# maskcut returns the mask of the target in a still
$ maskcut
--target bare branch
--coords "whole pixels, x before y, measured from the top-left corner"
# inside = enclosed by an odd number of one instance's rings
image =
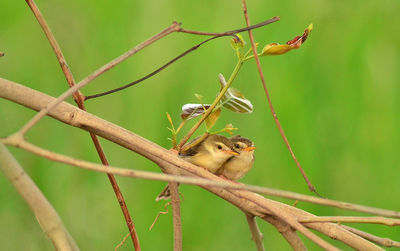
[[[63,54],[60,47],[44,17],[40,11],[36,4],[33,0],[26,0],[26,2],[31,9],[36,18],[45,34],[58,60],[64,74],[70,87],[74,86],[75,85],[75,81]],[[75,93],[74,96],[75,101],[79,104],[83,104],[83,100],[81,99],[82,95],[79,93]]]
[[[85,96],[85,100],[96,98],[117,92],[137,84],[155,75],[165,69],[173,63],[182,58],[191,52],[197,49],[202,45],[210,41],[220,37],[234,35],[235,33],[242,32],[248,30],[258,28],[270,24],[279,20],[279,17],[274,17],[270,19],[258,24],[252,26],[239,29],[222,33],[199,32],[180,28],[176,32],[181,32],[199,35],[214,35],[214,37],[207,39],[196,45],[188,49],[171,60],[162,66],[148,74],[130,83],[124,85],[120,87],[107,91],[96,94]]]
[[[149,159],[161,167],[163,171],[169,174],[177,174],[185,176],[206,178],[212,181],[219,181],[222,179],[207,171],[181,159],[173,153],[155,144],[120,127],[91,115],[72,106],[66,103],[63,103],[48,114],[66,123],[97,134],[137,153]],[[245,212],[262,218],[268,215],[274,215],[280,220],[314,240],[318,240],[318,244],[325,248],[333,249],[335,248],[307,230],[304,226],[314,229],[337,240],[341,241],[353,248],[363,250],[381,250],[377,246],[333,223],[299,223],[297,220],[303,217],[312,217],[313,215],[298,209],[276,201],[270,200],[252,192],[235,189],[222,189],[216,186],[200,185],[204,188],[236,206]],[[22,86],[18,85],[6,80],[0,79],[0,96],[37,110],[45,106],[54,99],[41,93]],[[179,177],[173,178],[163,176],[158,180],[164,180],[180,182]],[[111,172],[111,169],[105,169],[100,166],[98,171]],[[132,176],[138,173],[135,171],[130,171]],[[399,211],[393,214],[400,215]]]
[[[180,205],[180,201],[178,188],[178,184],[175,182],[169,182],[169,187],[171,194],[171,201],[173,210],[173,218],[174,238],[174,251],[181,251],[182,249],[182,231],[181,220]]]
[[[34,126],[39,120],[45,116],[48,112],[59,104],[72,94],[102,74],[136,53],[147,46],[173,32],[180,27],[178,23],[174,22],[173,24],[161,32],[157,34],[140,44],[130,50],[124,54],[120,56],[103,66],[87,77],[74,86],[69,89],[52,102],[45,107],[41,109],[39,113],[38,113],[26,124],[19,130],[19,134],[24,134]]]
[[[52,242],[56,250],[80,250],[64,225],[61,219],[55,210],[36,185],[7,149],[1,142],[0,145],[0,168],[8,179],[30,207],[35,215],[42,229]]]
[[[70,87],[73,87],[75,84],[75,80],[72,73],[69,68],[60,47],[57,42],[53,34],[44,17],[41,13],[39,9],[33,0],[25,0],[31,9],[43,30],[52,48],[55,53],[63,72]],[[117,182],[115,178],[112,174],[107,174],[109,180],[111,184],[120,206],[124,216],[135,250],[139,251],[141,250],[136,230],[125,201],[121,191]],[[93,143],[95,147],[100,159],[105,166],[108,166],[109,164],[102,147],[97,137],[93,132],[89,132]],[[79,90],[73,94],[75,101],[80,109],[86,111],[84,104],[84,97]]]
[[[389,226],[399,226],[400,224],[400,220],[381,217],[365,217],[345,216],[320,216],[316,217],[312,217],[304,218],[299,219],[299,222],[305,223],[316,222],[328,222],[347,223],[366,223],[381,224]]]
[[[198,35],[215,36],[221,37],[224,36],[229,36],[246,31],[258,28],[272,23],[280,20],[281,19],[277,16],[257,24],[242,28],[234,30],[223,32],[222,33],[206,32],[199,31],[189,30],[182,28],[179,29],[178,32],[182,32],[185,33]]]
[[[353,233],[358,235],[363,238],[373,242],[379,245],[387,247],[396,247],[400,248],[400,242],[394,241],[388,238],[382,238],[365,232],[345,225],[342,225],[342,229],[343,228]]]
[[[248,31],[257,67],[263,87],[266,95],[270,110],[272,114],[277,127],[290,153],[298,168],[302,174],[310,190],[320,196],[308,178],[300,164],[297,159],[292,149],[281,125],[279,121],[276,113],[273,106],[266,84],[260,61],[258,55],[253,35],[251,30]],[[246,1],[242,0],[242,4],[245,18],[247,26],[251,26],[247,12]]]
[[[271,215],[267,215],[262,218],[271,224],[275,226],[275,227],[282,235],[295,251],[306,251],[307,249],[302,241],[294,229],[287,224],[282,221]]]
[[[263,242],[263,235],[260,230],[258,226],[254,215],[252,215],[246,214],[246,218],[252,235],[252,239],[255,243],[258,251],[263,251],[265,250]]]
[[[160,158],[169,159],[173,165],[182,166],[180,165],[196,167],[182,160],[169,151],[129,131],[81,110],[65,102],[48,114],[50,116],[64,123],[98,134],[98,135],[124,147],[132,150],[152,160],[160,160]],[[354,204],[350,203],[325,199],[279,190],[254,186],[247,186],[246,190],[262,193],[269,195],[308,202],[317,204],[378,215],[387,217],[400,218],[400,212]],[[0,78],[0,98],[4,98],[32,109],[39,110],[55,99],[52,97],[22,85]],[[226,188],[230,188],[241,189],[237,184],[224,182]],[[189,184],[183,180],[171,179],[158,179],[165,181],[174,181]],[[201,185],[207,186],[209,184],[203,183]],[[109,172],[109,170],[103,170],[103,172]],[[191,184],[201,184],[192,182]]]

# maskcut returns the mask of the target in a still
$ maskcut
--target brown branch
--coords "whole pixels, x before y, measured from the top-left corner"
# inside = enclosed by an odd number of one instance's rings
[[[293,249],[293,250],[298,251],[306,251],[307,249],[302,241],[294,229],[287,224],[283,222],[275,217],[270,215],[267,215],[262,218],[271,224],[275,226],[275,227],[279,232],[286,240]]]
[[[316,194],[321,197],[314,187],[311,182],[308,178],[296,157],[292,149],[281,125],[279,121],[271,100],[264,76],[261,66],[256,47],[253,35],[251,30],[248,31],[257,67],[260,78],[266,95],[270,110],[273,116],[276,125],[282,138],[284,141],[291,155],[307,184],[310,190]],[[246,0],[242,0],[242,4],[245,18],[247,26],[251,26],[247,12]]]
[[[365,217],[345,216],[320,216],[316,217],[312,217],[304,218],[299,219],[299,222],[305,223],[316,222],[328,222],[347,223],[364,223],[381,224],[389,226],[399,226],[400,224],[400,220],[381,217]]]
[[[400,242],[394,241],[388,238],[382,238],[365,232],[345,225],[342,225],[342,229],[343,228],[355,234],[356,234],[365,239],[373,242],[381,246],[388,247],[396,247],[400,248]]]
[[[80,250],[64,225],[61,219],[55,210],[40,190],[28,175],[2,143],[0,143],[0,168],[8,179],[32,210],[38,221],[40,226],[48,237],[52,242],[56,250]]]
[[[230,31],[219,33],[201,32],[199,31],[187,30],[180,27],[175,31],[180,32],[193,34],[200,35],[213,35],[214,37],[207,39],[196,45],[188,49],[157,69],[141,78],[117,88],[107,91],[96,94],[86,96],[84,99],[87,100],[103,96],[117,92],[137,84],[155,75],[165,69],[173,63],[182,58],[191,52],[197,49],[202,45],[210,41],[220,37],[227,36],[231,36],[237,33],[257,28],[270,24],[279,20],[279,17],[274,17],[258,24],[252,26]]]
[[[181,220],[180,205],[180,201],[178,187],[178,183],[174,182],[169,182],[169,187],[171,194],[171,198],[173,217],[174,238],[174,251],[181,251],[182,249],[182,231]]]
[[[181,28],[177,31],[180,32],[191,34],[199,35],[212,36],[216,36],[218,37],[235,35],[235,34],[254,29],[267,25],[280,20],[281,19],[277,16],[257,24],[238,29],[224,32],[220,33],[208,32],[197,31],[184,29],[182,28]]]
[[[64,102],[55,109],[50,112],[49,115],[67,124],[89,131],[93,132],[100,136],[135,152],[149,159],[158,165],[165,172],[169,174],[174,174],[192,177],[199,177],[208,179],[214,181],[221,181],[221,179],[205,170],[187,162],[181,159],[173,153],[127,130],[82,111]],[[315,216],[302,210],[284,204],[276,201],[270,200],[259,195],[251,192],[239,190],[223,189],[216,187],[204,185],[202,187],[236,206],[245,212],[262,218],[268,215],[274,215],[279,220],[287,223],[292,227],[300,231],[305,232],[303,226],[316,230],[330,237],[343,242],[353,248],[363,250],[380,250],[377,246],[350,232],[333,223],[298,223],[297,219],[304,217],[308,217]],[[0,79],[0,96],[36,110],[39,110],[55,99],[31,89],[14,83],[7,80]],[[394,215],[400,215],[398,211]],[[101,169],[107,171],[110,169]]]
[[[70,87],[75,86],[75,80],[71,72],[63,54],[60,47],[44,17],[36,4],[33,0],[25,0],[28,5],[32,11],[40,25],[46,36],[57,58],[63,72]],[[75,101],[79,106],[82,109],[81,105],[83,104],[82,100],[82,96],[79,91],[73,94]]]
[[[132,82],[117,88],[107,91],[96,94],[85,96],[85,100],[96,98],[110,94],[117,92],[137,84],[155,75],[165,69],[173,63],[193,51],[197,49],[203,44],[214,39],[219,38],[217,37],[212,37],[196,45],[185,51],[162,66],[150,73],[141,78],[138,79]]]
[[[258,226],[256,221],[256,217],[253,215],[246,214],[246,218],[249,226],[250,231],[252,235],[252,239],[255,243],[258,251],[263,251],[265,250],[263,242],[263,235],[260,230]]]
[[[67,63],[59,45],[49,26],[41,13],[39,9],[33,0],[25,0],[31,9],[39,23],[45,34],[57,58],[68,83],[71,88],[76,84],[72,73]],[[121,191],[117,182],[115,178],[112,174],[106,174],[111,184],[115,194],[124,216],[135,250],[141,250],[139,241],[136,230],[125,201]],[[99,157],[102,163],[106,166],[110,165],[109,164],[101,145],[97,137],[94,133],[90,132],[90,136],[95,147]],[[83,101],[84,97],[79,90],[73,94],[75,101],[80,109],[86,111]]]
[[[173,24],[161,32],[157,34],[133,48],[127,52],[106,64],[78,83],[74,86],[69,89],[61,95],[55,100],[51,103],[44,107],[26,124],[19,130],[19,134],[25,134],[29,130],[42,118],[52,109],[71,95],[78,90],[83,87],[96,78],[107,71],[128,58],[149,45],[173,32],[178,29],[180,24],[174,22]]]
[[[79,109],[67,103],[64,102],[48,114],[50,116],[64,123],[92,132],[97,133],[98,135],[124,147],[136,151],[142,150],[138,153],[150,159],[155,157],[154,151],[153,146],[158,147],[156,156],[162,156],[168,159],[171,153],[163,148],[136,135],[122,128]],[[400,218],[400,211],[387,210],[344,202],[325,199],[299,194],[292,192],[254,186],[248,186],[246,189],[250,191],[258,192],[274,196],[298,200],[328,206],[389,217]],[[45,107],[55,99],[52,97],[22,85],[0,78],[0,98],[4,98],[37,111]],[[234,184],[226,183],[231,186],[226,186],[226,188],[233,188],[238,189],[239,186],[234,186]],[[182,183],[185,181],[177,180],[162,180],[165,181],[176,181]],[[135,142],[137,146],[129,142]]]

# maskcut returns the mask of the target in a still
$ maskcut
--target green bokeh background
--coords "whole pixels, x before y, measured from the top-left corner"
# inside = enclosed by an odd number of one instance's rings
[[[261,59],[269,90],[280,120],[299,160],[319,192],[329,198],[383,208],[399,210],[400,174],[399,154],[400,136],[399,95],[400,1],[318,1],[314,0],[292,1],[248,1],[249,16],[253,24],[275,16],[281,16],[281,22],[253,31],[260,46],[272,42],[283,43],[302,33],[309,23],[314,23],[314,30],[302,48],[281,56]],[[182,22],[184,28],[208,31],[224,31],[245,26],[240,1],[63,1],[37,0],[38,4],[57,38],[76,80],[81,80],[99,67],[168,26],[174,20]],[[181,105],[196,102],[193,93],[203,94],[205,102],[211,102],[219,88],[217,77],[219,72],[228,77],[237,62],[228,38],[221,38],[205,45],[154,77],[122,92],[86,102],[88,111],[134,132],[164,147],[170,147],[165,111],[178,123]],[[54,206],[82,250],[112,250],[128,232],[121,211],[106,176],[49,161],[19,149],[9,148]],[[253,114],[245,115],[224,111],[216,125],[219,129],[229,122],[240,129],[238,133],[254,140],[257,145],[255,166],[242,182],[310,194],[283,142],[272,119],[254,61],[245,63],[233,85],[251,100],[255,108]],[[54,96],[66,91],[67,85],[56,59],[40,27],[24,1],[1,0],[0,5],[0,51],[7,53],[0,61],[0,76]],[[182,185],[181,190],[185,197],[182,207],[183,239],[184,250],[255,250],[245,218],[238,209],[213,195],[196,187]],[[171,214],[162,215],[152,231],[148,229],[157,213],[163,209],[164,203],[155,203],[154,199],[165,183],[154,181],[117,178],[137,228],[143,250],[171,250],[173,246],[172,221]],[[0,250],[52,250],[51,242],[44,235],[30,210],[4,176],[0,173]],[[142,51],[97,79],[81,91],[87,95],[114,88],[143,76],[205,38],[186,34],[172,34]],[[98,162],[98,157],[87,133],[46,117],[27,134],[28,140],[45,148],[82,159]],[[104,140],[101,140],[110,163],[116,166],[159,172],[159,168],[147,159]],[[0,137],[17,131],[35,112],[5,100],[0,100]],[[289,246],[273,227],[260,221],[260,227],[265,237],[267,250],[290,250]],[[374,234],[399,240],[400,229],[374,225],[353,225]],[[342,210],[303,203],[298,206],[318,215],[364,215]],[[303,238],[310,250],[319,250],[316,245]],[[133,247],[129,240],[120,250],[129,250]],[[340,248],[349,249],[345,245],[335,242]]]

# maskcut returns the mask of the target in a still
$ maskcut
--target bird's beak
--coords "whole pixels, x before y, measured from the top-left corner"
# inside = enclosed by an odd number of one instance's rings
[[[246,148],[242,150],[244,151],[248,151],[249,152],[256,149],[256,147],[252,146],[248,147],[246,147]]]
[[[237,156],[240,154],[238,152],[231,150],[226,150],[225,152],[231,155]]]

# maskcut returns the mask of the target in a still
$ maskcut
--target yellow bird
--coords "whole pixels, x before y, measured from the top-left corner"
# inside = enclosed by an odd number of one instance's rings
[[[237,180],[243,177],[250,170],[254,163],[255,158],[254,155],[254,151],[256,148],[251,140],[240,136],[241,135],[237,135],[230,138],[231,141],[234,146],[234,150],[240,153],[241,155],[232,157],[226,161],[223,165],[217,172],[218,175],[221,175],[231,180]]]
[[[207,136],[197,144],[196,141],[199,141],[199,137],[195,139],[191,142],[186,145],[190,145],[195,144],[187,149],[183,146],[184,151],[178,155],[179,157],[191,163],[202,167],[206,169],[212,173],[216,173],[227,160],[233,156],[237,156],[240,154],[234,150],[234,145],[231,140],[221,135],[212,134]],[[169,186],[167,185],[161,193],[157,196],[156,201],[163,199],[169,199],[170,195]]]

